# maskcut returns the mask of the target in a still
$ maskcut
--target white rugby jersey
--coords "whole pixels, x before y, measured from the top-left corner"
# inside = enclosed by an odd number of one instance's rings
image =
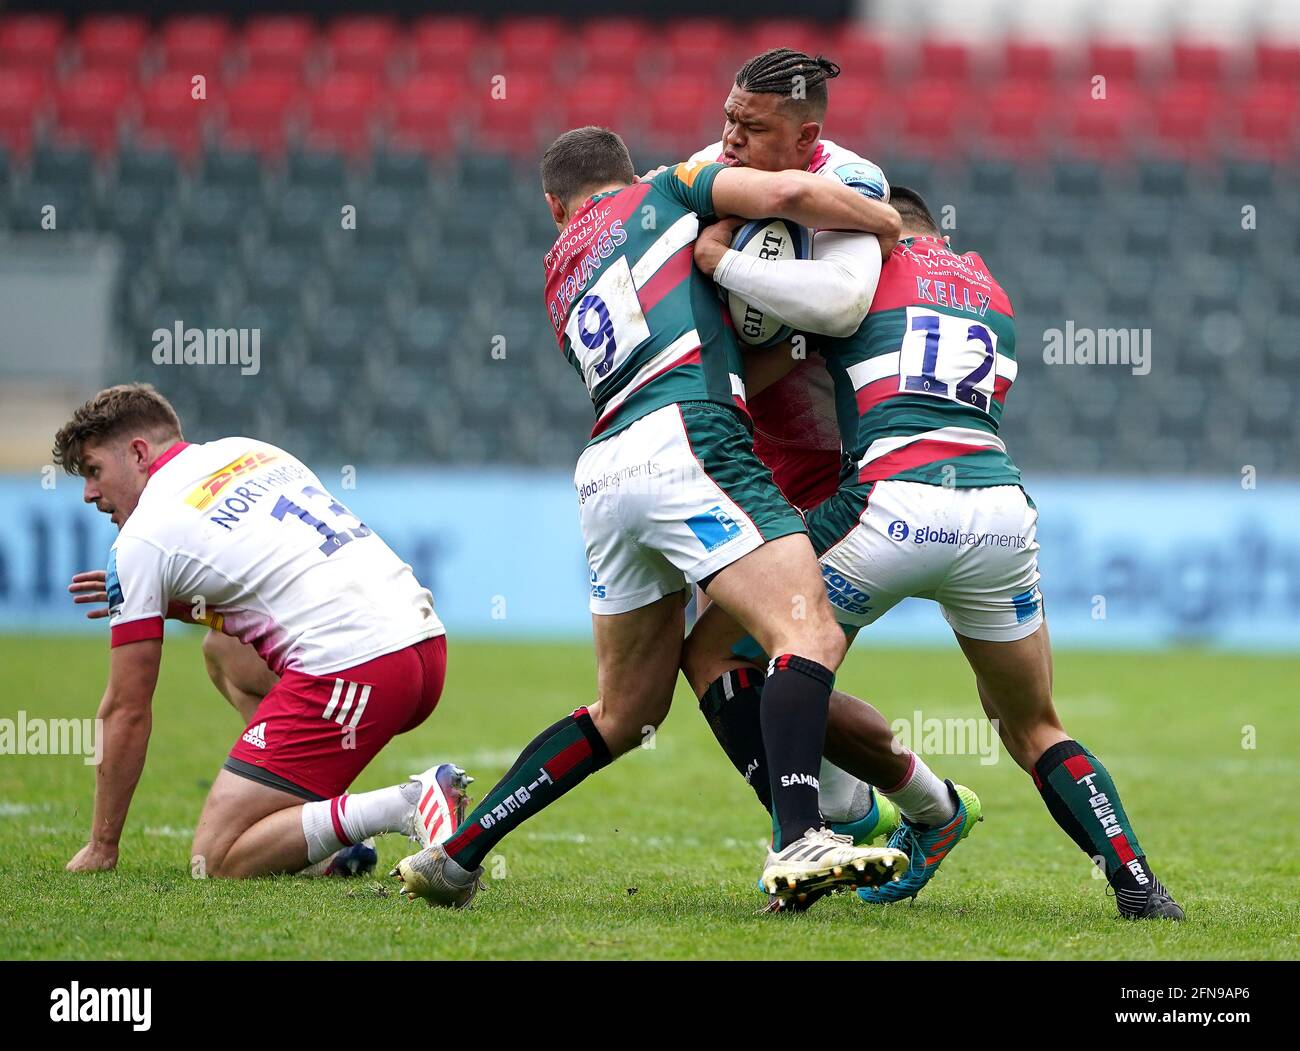
[[[809,355],[782,378],[750,400],[748,405],[759,440],[773,446],[837,454],[841,448],[832,380],[819,355]],[[881,168],[853,151],[822,137],[813,153],[807,171],[840,181],[868,197],[889,202],[889,184]],[[691,160],[722,161],[724,145],[719,141],[693,154]]]
[[[176,443],[154,462],[137,507],[124,524],[110,554],[107,574],[112,646],[163,636],[163,620],[169,614],[208,625],[253,646],[277,675],[293,669],[309,674],[331,674],[444,633],[428,592],[396,554],[328,491],[310,469],[283,450],[252,438],[230,437],[204,444]]]

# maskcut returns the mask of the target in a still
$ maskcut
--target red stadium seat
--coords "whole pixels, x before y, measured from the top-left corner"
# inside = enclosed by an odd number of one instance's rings
[[[841,66],[843,78],[852,76],[879,83],[889,75],[889,55],[883,43],[878,39],[866,33],[857,24],[848,24],[826,49],[826,55]]]
[[[719,138],[723,128],[722,107],[723,97],[718,86],[703,78],[672,80],[650,95],[648,129],[656,138],[684,156]]]
[[[443,72],[415,74],[397,89],[392,99],[394,137],[400,145],[433,153],[441,152],[449,146],[453,132],[473,111],[469,103],[469,85],[463,74]]]
[[[1089,79],[1097,75],[1104,75],[1108,82],[1124,84],[1130,83],[1137,79],[1138,75],[1139,54],[1137,48],[1126,44],[1108,41],[1094,41],[1088,48],[1083,72]]]
[[[868,139],[879,143],[898,119],[898,115],[893,109],[893,98],[880,79],[845,73],[830,84],[830,100],[825,127],[826,138],[860,152],[865,149]]]
[[[0,65],[12,69],[18,67],[37,68],[48,71],[54,67],[63,39],[64,32],[62,19],[52,15],[8,15],[0,18]]]
[[[1044,135],[1053,106],[1053,97],[1042,85],[1024,80],[1012,80],[997,86],[980,100],[978,107],[980,130],[998,154],[1015,159],[1030,160],[1041,156],[1045,148]]]
[[[1193,83],[1217,86],[1222,83],[1226,72],[1227,60],[1224,49],[1208,43],[1183,40],[1175,42],[1171,54],[1172,69],[1175,79],[1184,83]]]
[[[126,115],[132,94],[133,78],[120,71],[92,69],[73,74],[59,85],[56,95],[57,128],[60,139],[84,144],[98,154],[108,153],[116,148],[120,121]]]
[[[330,25],[327,34],[327,40],[334,70],[343,71],[380,72],[385,71],[398,45],[398,31],[396,22],[392,19],[380,16],[353,16],[335,19]]]
[[[640,130],[644,118],[645,98],[631,69],[621,72],[593,72],[583,76],[580,81],[570,86],[562,86],[565,99],[563,108],[565,128],[570,128],[592,124],[611,128],[625,136],[633,136]]]
[[[1049,44],[1023,40],[1009,40],[1004,48],[1002,74],[1005,79],[1037,84],[1048,85],[1055,77],[1057,53]]]
[[[44,108],[47,92],[46,79],[35,71],[23,68],[0,68],[0,143],[18,156],[26,156],[32,145],[34,124]]]
[[[197,156],[202,146],[203,128],[220,104],[210,82],[207,100],[193,99],[191,74],[172,70],[162,74],[150,82],[142,92],[137,137],[146,144],[164,144],[183,159],[190,160]]]
[[[350,156],[361,156],[368,153],[372,144],[372,129],[386,114],[378,104],[382,94],[378,72],[344,71],[334,72],[316,87],[309,101],[307,133],[312,146],[331,146]]]
[[[1156,145],[1163,152],[1189,160],[1206,160],[1211,154],[1211,146],[1215,139],[1223,140],[1226,130],[1224,126],[1215,88],[1204,84],[1178,84],[1158,94],[1153,100],[1156,137]]]
[[[420,72],[437,74],[447,70],[464,68],[481,49],[484,31],[478,19],[461,16],[433,16],[419,19],[414,24],[411,32],[412,50],[416,68]]]
[[[657,34],[644,19],[625,17],[607,17],[588,20],[581,24],[578,34],[578,50],[583,57],[585,71],[592,73],[636,73],[646,51],[647,43]]]
[[[484,89],[479,100],[470,95],[470,102],[477,112],[477,125],[474,131],[474,147],[491,152],[502,152],[531,157],[557,128],[558,116],[553,110],[554,84],[548,76],[522,71],[504,74],[505,95],[501,98],[492,97],[490,85]]]
[[[141,17],[121,15],[90,16],[82,22],[75,33],[81,68],[86,69],[93,68],[119,70],[133,77],[137,76],[150,33],[147,21]]]
[[[951,82],[937,81],[914,84],[902,94],[900,104],[901,113],[900,134],[912,153],[934,157],[945,156],[961,152],[965,145],[965,131],[970,100],[969,95],[961,86]]]
[[[1129,151],[1130,139],[1138,129],[1140,114],[1138,94],[1134,88],[1108,81],[1106,98],[1093,99],[1087,82],[1069,89],[1060,97],[1069,146],[1077,154],[1102,160],[1111,160]]]
[[[287,122],[294,113],[301,96],[298,78],[293,71],[249,74],[224,92],[225,114],[222,137],[229,143],[252,148],[266,156],[279,157],[286,146]]]
[[[285,15],[255,17],[248,22],[243,35],[243,49],[250,72],[292,74],[301,78],[304,72],[304,66],[315,45],[315,32],[311,20],[305,17]]]
[[[743,39],[737,38],[732,25],[722,19],[702,18],[687,18],[670,22],[663,36],[663,53],[666,60],[666,77],[673,79],[689,76],[704,76],[712,82],[717,78],[731,78],[742,62],[750,56]]]
[[[804,19],[792,18],[773,18],[756,21],[742,38],[747,52],[747,58],[772,48],[787,47],[813,55],[827,52],[827,39],[834,39],[827,32],[825,26]]]
[[[561,19],[543,16],[513,17],[503,21],[495,34],[496,50],[495,61],[499,67],[492,70],[503,74],[522,73],[550,76],[562,51],[566,36],[572,29]]]
[[[1281,82],[1269,83],[1254,84],[1237,98],[1232,108],[1237,113],[1237,140],[1240,148],[1251,155],[1281,162],[1295,162],[1300,142],[1300,89],[1290,83]]]
[[[971,57],[967,46],[956,41],[928,38],[921,42],[919,62],[914,75],[928,83],[940,82],[955,85],[967,83],[971,72]]]
[[[225,60],[231,39],[231,30],[227,22],[220,17],[195,15],[171,18],[164,22],[160,34],[160,39],[164,70],[202,74],[210,78]]]
[[[1300,85],[1300,45],[1262,42],[1256,45],[1255,54],[1256,77],[1261,80],[1288,84],[1293,86]]]

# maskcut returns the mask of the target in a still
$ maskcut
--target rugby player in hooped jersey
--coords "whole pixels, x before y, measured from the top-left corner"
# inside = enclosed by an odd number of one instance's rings
[[[821,334],[817,363],[797,364],[782,350],[746,355],[756,432],[797,422],[812,428],[801,454],[778,445],[769,465],[788,490],[813,478],[808,522],[837,618],[850,637],[908,595],[939,601],[972,667],[982,703],[1016,762],[1031,775],[1056,823],[1105,871],[1124,917],[1181,919],[1184,913],[1150,870],[1109,774],[1099,760],[1065,732],[1052,704],[1050,649],[1038,586],[1036,512],[997,433],[1005,397],[1016,375],[1014,322],[1009,301],[978,256],[952,253],[918,194],[896,187],[892,199],[905,219],[904,240],[868,285],[868,304],[851,333],[838,321],[853,302],[831,285],[829,305],[793,308],[792,297],[820,298],[826,286],[811,279],[818,255],[815,238],[812,262],[755,260],[728,250],[730,231],[720,224],[702,232],[694,251],[697,265],[724,286],[808,332]],[[860,889],[862,899],[881,904],[916,895],[981,814],[973,791],[938,780],[920,759],[898,745],[878,712],[842,694],[834,694],[828,713],[827,754],[864,780],[880,785],[904,817],[888,841],[910,855],[909,873],[886,887]],[[841,179],[833,147],[818,139],[834,64],[780,48],[743,66],[726,104],[727,123],[722,143],[701,152],[735,164],[782,167],[804,160]],[[685,648],[684,667],[715,734],[742,775],[761,788],[761,728],[755,712],[763,674],[748,661],[742,634],[721,609],[704,612]],[[820,423],[835,416],[846,463],[835,492],[824,492]],[[856,840],[867,842],[881,823],[873,793],[862,787],[838,795],[873,800]],[[834,393],[813,378],[824,365]],[[806,90],[793,93],[796,75]]]
[[[898,219],[892,208],[805,172],[765,173],[705,162],[679,165],[638,183],[623,140],[606,129],[587,127],[567,132],[548,148],[542,162],[542,188],[560,236],[546,258],[546,303],[560,349],[586,384],[597,419],[574,476],[590,573],[599,698],[541,731],[452,839],[403,860],[395,870],[409,894],[449,908],[469,905],[484,858],[502,837],[640,741],[667,714],[680,664],[686,592],[697,583],[774,655],[760,705],[771,782],[773,841],[760,879],[778,897],[841,886],[877,885],[898,876],[903,855],[894,849],[862,847],[823,828],[816,798],[827,702],[843,647],[800,516],[786,501],[754,454],[737,344],[711,280],[692,266],[692,250],[700,222],[724,216],[779,217],[817,227],[878,232],[892,242]]]
[[[103,390],[77,410],[55,438],[54,461],[84,479],[84,496],[120,528],[102,583],[111,633],[108,685],[99,710],[103,738],[89,841],[66,866],[71,872],[114,869],[129,806],[144,765],[166,617],[206,623],[230,644],[204,648],[210,666],[227,654],[244,694],[226,693],[248,722],[212,785],[195,833],[190,868],[195,876],[246,877],[342,865],[350,872],[374,866],[375,854],[363,845],[370,836],[402,831],[424,845],[453,834],[464,809],[468,776],[451,764],[436,765],[397,786],[351,795],[347,787],[391,737],[421,725],[439,701],[445,673],[445,633],[428,592],[382,540],[333,497],[307,467],[277,447],[239,436],[196,445],[183,441],[180,421],[169,403],[148,384],[131,384]],[[80,601],[100,598],[94,574],[81,574]]]

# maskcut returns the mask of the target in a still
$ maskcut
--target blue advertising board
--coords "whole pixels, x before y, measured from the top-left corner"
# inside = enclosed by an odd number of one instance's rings
[[[1300,650],[1300,483],[1260,481],[1257,488],[1244,489],[1238,481],[1057,478],[1028,484],[1040,513],[1042,587],[1054,641],[1058,646],[1139,647],[1197,644],[1230,649]],[[588,638],[588,575],[580,539],[576,496],[568,473],[517,468],[396,470],[360,467],[353,487],[322,474],[324,482],[400,554],[434,593],[437,609],[453,634],[477,637]],[[105,631],[103,622],[87,622],[64,590],[73,571],[103,567],[115,532],[104,516],[82,503],[79,479],[37,473],[0,476],[0,633]],[[934,603],[909,599],[867,630],[872,642],[907,644],[944,643],[950,634]]]

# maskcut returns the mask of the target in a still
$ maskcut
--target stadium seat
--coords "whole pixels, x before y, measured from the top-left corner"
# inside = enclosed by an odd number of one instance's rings
[[[1214,44],[1202,41],[1179,40],[1174,42],[1171,51],[1171,62],[1174,79],[1181,83],[1202,85],[1218,89],[1222,86],[1228,71],[1228,57],[1224,49]]]
[[[1057,61],[1057,52],[1051,45],[1036,41],[1009,39],[1004,46],[1001,71],[1003,78],[1009,81],[1035,85],[1044,90],[1049,89],[1055,76]]]
[[[1190,160],[1204,162],[1214,151],[1214,147],[1226,139],[1226,129],[1217,102],[1217,93],[1212,86],[1200,82],[1192,83],[1185,82],[1176,84],[1158,94],[1153,101],[1155,117],[1155,135],[1153,146],[1171,155]]]
[[[163,23],[159,33],[163,70],[189,76],[200,72],[212,79],[226,58],[232,36],[229,24],[220,16],[188,15],[169,18]]]
[[[1275,159],[1279,161],[1295,160],[1300,139],[1297,118],[1300,113],[1300,76],[1295,83],[1268,81],[1253,85],[1237,98],[1232,108],[1237,118],[1237,146],[1252,156]]]
[[[554,94],[551,79],[526,70],[527,66],[517,66],[518,72],[501,74],[505,79],[499,83],[505,94],[499,97],[492,96],[492,86],[484,85],[480,99],[469,99],[477,108],[477,119],[471,133],[479,148],[532,158],[558,130],[559,116],[553,108]]]
[[[249,147],[269,158],[282,156],[287,140],[287,123],[302,101],[297,77],[290,72],[280,72],[252,73],[239,80],[225,92],[222,140],[229,145]]]
[[[133,79],[137,76],[150,34],[147,20],[141,17],[125,15],[101,15],[87,17],[79,25],[74,36],[81,69],[100,69],[120,72]]]
[[[243,58],[251,74],[275,74],[300,80],[305,76],[307,60],[311,55],[316,42],[315,30],[311,20],[305,16],[285,15],[265,15],[251,18],[242,33],[241,47]]]
[[[495,46],[491,72],[504,74],[508,79],[522,75],[531,78],[549,78],[555,71],[557,62],[568,49],[566,38],[573,28],[561,19],[548,16],[519,16],[502,21],[491,35]]]
[[[1111,159],[1126,156],[1138,126],[1140,114],[1136,93],[1126,84],[1108,81],[1106,98],[1093,98],[1087,86],[1067,88],[1060,97],[1068,145],[1071,151],[1085,156]]]
[[[145,86],[140,97],[140,111],[135,133],[140,142],[150,145],[165,145],[187,160],[192,160],[202,147],[204,125],[214,114],[219,102],[214,101],[210,81],[206,99],[195,99],[192,74],[174,69],[157,77]]]
[[[577,31],[577,49],[582,57],[584,77],[599,73],[620,75],[635,78],[646,53],[647,43],[657,35],[657,28],[644,19],[628,17],[599,17],[584,21]]]
[[[642,126],[645,116],[645,97],[638,84],[628,72],[605,72],[593,71],[583,76],[575,89],[564,91],[563,125],[566,129],[590,124],[614,128],[625,137],[635,137]]]
[[[1024,160],[1031,160],[1041,155],[1045,150],[1044,131],[1051,123],[1053,96],[1040,85],[1018,80],[1002,83],[982,99],[975,108],[983,134],[997,151]]]
[[[126,148],[117,155],[116,184],[118,188],[136,186],[155,192],[163,203],[170,204],[178,186],[179,170],[176,155],[170,150],[162,148],[138,149]]]
[[[18,157],[25,157],[31,148],[36,124],[46,107],[46,82],[39,73],[25,68],[0,68],[0,143]]]
[[[965,85],[969,79],[972,71],[972,58],[967,46],[959,41],[926,36],[922,41],[919,50],[919,59],[913,74],[913,83],[920,82],[926,84],[942,83],[957,86]]]
[[[736,38],[732,26],[723,19],[699,17],[673,20],[662,35],[664,67],[659,82],[675,81],[682,77],[704,79],[716,94],[719,89],[730,84],[741,62],[749,56],[743,41]]]
[[[840,65],[843,78],[857,78],[874,83],[883,81],[890,76],[889,55],[885,46],[878,38],[869,34],[856,22],[848,21],[826,49],[826,55]],[[833,96],[838,85],[838,81],[831,90]]]
[[[462,70],[482,49],[485,29],[476,18],[464,16],[428,16],[416,20],[410,28],[411,52],[416,72],[440,75]]]
[[[1256,44],[1254,56],[1256,77],[1261,81],[1279,84],[1293,88],[1300,84],[1300,44],[1275,42],[1267,40],[1261,40]]]
[[[386,106],[377,105],[382,98],[379,74],[374,71],[343,70],[335,72],[315,87],[309,100],[306,134],[308,144],[316,148],[332,146],[354,157],[368,155],[372,148],[376,130],[387,119]]]
[[[22,69],[39,71],[42,76],[49,76],[54,69],[64,38],[64,22],[59,16],[36,14],[14,14],[0,16],[0,70],[16,71]]]
[[[460,121],[472,117],[475,110],[471,103],[467,78],[463,73],[439,71],[418,73],[403,83],[394,93],[392,125],[396,144],[410,149],[441,153],[449,146]]]
[[[1083,71],[1090,81],[1093,76],[1101,75],[1107,78],[1108,83],[1121,84],[1132,84],[1139,77],[1139,50],[1135,46],[1117,41],[1095,40],[1088,46]]]
[[[900,137],[910,152],[920,155],[941,157],[960,152],[967,142],[967,132],[971,103],[970,95],[954,82],[946,81],[913,83],[904,91],[898,104],[901,112]]]
[[[116,147],[120,123],[132,99],[133,79],[120,71],[91,69],[72,74],[60,84],[55,97],[58,135],[62,140],[87,144],[100,154],[106,154]]]
[[[394,19],[377,15],[357,15],[336,18],[330,23],[326,33],[326,42],[332,67],[335,71],[364,73],[380,77],[385,76],[399,42],[399,28]]]
[[[826,53],[826,32],[824,26],[806,19],[789,17],[761,19],[755,22],[739,35],[743,42],[747,57],[778,47],[787,47],[813,55]],[[836,61],[841,61],[832,55],[827,55]]]

